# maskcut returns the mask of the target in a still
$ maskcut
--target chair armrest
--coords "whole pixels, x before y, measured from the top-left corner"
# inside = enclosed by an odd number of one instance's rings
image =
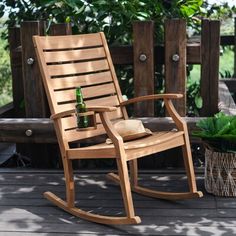
[[[75,109],[71,109],[71,110],[64,111],[62,112],[56,113],[50,116],[50,119],[54,120],[57,119],[62,118],[66,116],[68,116],[76,112],[76,110]]]
[[[136,97],[120,103],[120,106],[125,106],[129,104],[145,101],[150,100],[168,99],[178,99],[183,97],[183,95],[181,94],[154,94],[152,95],[148,95],[144,96]]]
[[[87,106],[87,111],[92,111],[100,113],[101,112],[111,112],[116,110],[117,109],[116,107],[102,106]]]
[[[181,94],[173,94],[169,93],[171,94],[158,94],[142,96],[130,99],[121,103],[120,105],[123,106],[133,103],[145,101],[150,100],[154,100],[163,99],[164,101],[165,106],[169,114],[179,130],[183,130],[186,132],[187,132],[187,128],[185,120],[180,116],[173,105],[171,100],[174,99],[179,99],[183,97],[183,95]]]
[[[111,112],[116,110],[117,109],[116,107],[102,106],[88,106],[87,109],[88,112],[92,111],[95,112],[99,113],[102,112]],[[76,113],[76,109],[73,109],[65,111],[62,112],[56,113],[50,116],[50,119],[54,120],[57,119],[62,118],[66,116],[68,116],[74,113]]]

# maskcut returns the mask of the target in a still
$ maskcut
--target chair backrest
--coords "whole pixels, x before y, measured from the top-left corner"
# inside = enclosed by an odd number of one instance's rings
[[[75,88],[81,86],[84,99],[87,106],[93,105],[98,106],[118,106],[122,99],[121,93],[109,51],[104,34],[101,31],[100,33],[77,35],[59,36],[33,36],[37,56],[50,108],[51,114],[54,114],[75,108]],[[62,135],[64,141],[70,142],[104,134],[105,132],[98,116],[97,123],[97,129],[86,131],[76,131],[76,120],[74,116],[59,119],[57,126],[60,130],[59,135]],[[111,112],[109,115],[112,120],[123,119],[127,116],[125,109],[118,108],[116,112]]]

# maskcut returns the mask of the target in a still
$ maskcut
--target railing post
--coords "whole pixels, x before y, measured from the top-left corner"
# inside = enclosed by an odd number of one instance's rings
[[[23,84],[22,63],[21,43],[20,36],[20,28],[18,27],[8,28],[9,35],[8,42],[9,42],[10,56],[11,69],[12,77],[12,88],[14,112],[14,117],[18,118],[22,117],[21,118],[25,117],[25,110],[23,106],[24,102],[24,89]],[[25,150],[25,146],[24,144],[16,143],[16,152],[20,153]]]
[[[8,29],[9,35],[9,40],[8,38],[9,43],[10,55],[11,68],[12,76],[12,89],[13,97],[14,113],[14,117],[25,117],[25,112],[23,106],[24,95],[23,82],[22,68],[21,51],[20,29],[19,27],[13,27],[15,28],[10,28]]]
[[[134,97],[145,95],[154,94],[154,39],[153,41],[154,33],[154,21],[145,21],[143,22],[133,22],[133,36],[134,40],[133,44],[134,60],[133,58],[134,68]],[[154,116],[154,101],[144,102],[135,104],[134,111],[135,116]]]
[[[181,116],[186,116],[186,45],[186,21],[181,19],[172,19],[170,20],[166,20],[165,25],[165,89],[166,93],[180,93],[184,95],[183,99],[174,102],[175,107]]]
[[[49,30],[49,34],[54,36],[65,35],[71,35],[72,33],[72,31],[71,24],[67,23],[62,23],[58,24],[53,24],[51,25]]]
[[[218,112],[218,96],[219,84],[218,86],[219,78],[219,64],[220,42],[220,22],[216,20],[212,21],[205,19],[202,22],[201,45],[201,56],[202,60],[201,69],[201,79],[200,84],[201,90],[200,90],[203,101],[203,106],[200,112],[200,116],[211,116]]]
[[[39,118],[48,117],[49,113],[46,97],[44,90],[42,81],[37,63],[35,63],[36,57],[32,39],[32,35],[44,35],[44,22],[35,21],[29,22],[26,21],[21,24],[21,32],[22,54],[23,76],[24,89],[25,109],[27,119],[28,118],[35,118],[35,117]]]
[[[36,62],[36,57],[32,39],[32,35],[43,35],[45,26],[44,22],[34,21],[32,22],[22,22],[21,27],[21,34],[22,56],[23,82],[24,88],[24,102],[25,108],[26,118],[44,118],[49,116],[49,111],[47,101],[42,82],[38,65]],[[53,159],[50,154],[49,149],[50,149],[48,144],[26,144],[24,154],[30,157],[32,167],[43,168],[47,167],[48,168],[53,166]],[[30,134],[33,139],[34,131],[35,130],[31,130],[29,126],[28,132],[30,129],[31,133],[26,133],[23,135],[28,135]]]

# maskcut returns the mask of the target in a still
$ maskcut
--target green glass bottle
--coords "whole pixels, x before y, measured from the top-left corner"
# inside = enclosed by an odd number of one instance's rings
[[[79,114],[79,113],[83,113],[87,111],[86,106],[85,102],[84,104],[81,88],[82,87],[77,87],[76,90],[76,103],[77,119],[77,127],[80,128],[87,128],[89,124],[88,116],[85,115],[85,117],[83,114]]]

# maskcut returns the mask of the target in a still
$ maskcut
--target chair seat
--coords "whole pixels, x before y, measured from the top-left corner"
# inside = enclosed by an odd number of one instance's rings
[[[184,131],[165,131],[163,132],[155,132],[151,135],[138,139],[130,141],[124,143],[124,147],[126,154],[128,160],[146,155],[149,155],[157,152],[158,151],[163,151],[172,148],[184,145]],[[69,149],[67,150],[67,154],[69,159],[92,158],[112,158],[116,157],[115,146],[112,144],[100,143],[102,144],[98,144],[86,147]]]

